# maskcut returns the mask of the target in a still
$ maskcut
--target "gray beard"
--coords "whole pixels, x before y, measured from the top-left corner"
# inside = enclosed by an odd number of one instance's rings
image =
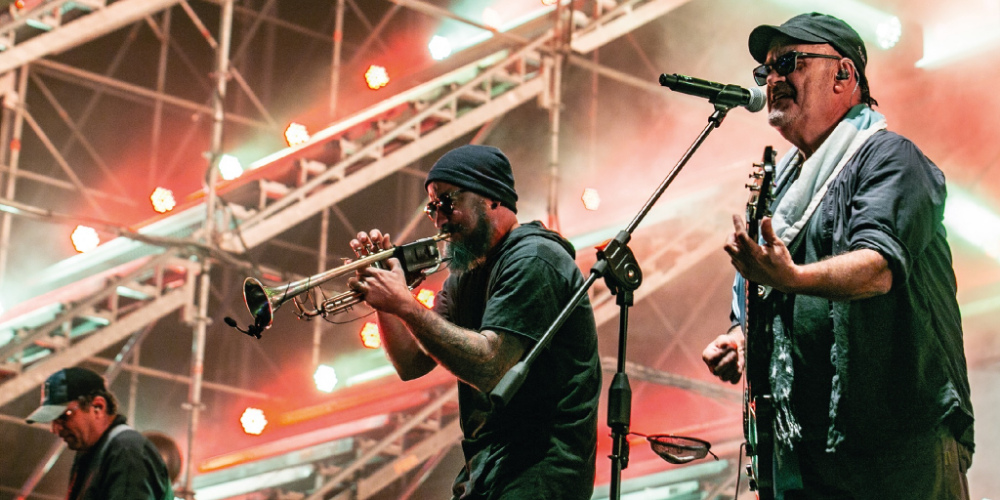
[[[453,273],[461,274],[474,268],[490,249],[491,227],[484,211],[477,211],[477,224],[461,241],[449,241],[446,245],[446,253],[449,258],[448,269]]]

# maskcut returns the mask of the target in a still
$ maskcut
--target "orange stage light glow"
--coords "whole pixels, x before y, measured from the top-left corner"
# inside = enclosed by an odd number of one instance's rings
[[[240,419],[241,424],[243,429],[246,434],[255,435],[260,435],[266,426],[268,422],[262,410],[256,408],[248,407],[245,410]]]
[[[586,188],[582,194],[581,199],[586,209],[592,211],[596,211],[599,207],[601,200],[599,194],[597,190],[592,188]]]
[[[378,65],[371,65],[365,73],[364,77],[369,88],[373,90],[377,90],[387,85],[390,80],[386,68]]]
[[[284,136],[287,144],[291,147],[306,143],[310,138],[307,128],[303,125],[292,121],[284,131]]]
[[[160,187],[157,187],[150,196],[150,200],[155,211],[159,213],[165,213],[171,210],[176,206],[176,202],[174,198],[171,190]]]
[[[433,308],[436,294],[433,290],[425,289],[421,288],[415,298],[427,308],[432,309]]]
[[[379,329],[377,324],[373,322],[366,322],[360,332],[362,343],[367,349],[377,349],[381,347],[381,341]]]
[[[76,251],[82,253],[92,250],[100,244],[100,238],[95,229],[82,225],[78,225],[71,234],[71,240]]]

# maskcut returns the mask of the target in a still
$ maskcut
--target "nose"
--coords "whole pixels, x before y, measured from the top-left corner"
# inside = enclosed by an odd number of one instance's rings
[[[50,424],[50,430],[53,434],[57,434],[58,435],[60,430],[62,427],[62,423],[58,420],[53,420]]]
[[[779,75],[777,71],[771,68],[768,73],[767,80],[767,85],[770,86],[774,85],[777,81],[784,81],[787,77]]]

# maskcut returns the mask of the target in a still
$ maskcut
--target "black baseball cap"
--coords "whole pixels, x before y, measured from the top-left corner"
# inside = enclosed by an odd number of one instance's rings
[[[26,419],[27,423],[48,423],[60,417],[66,410],[69,402],[84,396],[89,396],[101,392],[106,392],[105,381],[100,375],[88,369],[77,367],[71,367],[59,371],[52,375],[45,381],[42,392],[41,406],[29,415]]]
[[[859,34],[843,20],[829,15],[814,12],[795,16],[779,26],[761,25],[754,29],[749,36],[749,50],[753,58],[760,63],[765,63],[772,41],[779,36],[786,36],[794,42],[809,44],[830,44],[839,53],[853,62],[859,74],[860,83],[867,89],[867,81],[865,74],[867,55],[865,45]]]

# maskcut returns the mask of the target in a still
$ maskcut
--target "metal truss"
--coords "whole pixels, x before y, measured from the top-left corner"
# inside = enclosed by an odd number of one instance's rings
[[[593,19],[577,11],[575,32],[548,31],[531,39],[493,31],[507,45],[492,54],[347,117],[314,134],[308,143],[279,151],[253,164],[249,175],[230,183],[210,184],[203,202],[138,231],[148,239],[105,249],[103,254],[50,281],[64,286],[31,301],[20,314],[8,314],[0,328],[0,368],[8,378],[0,387],[0,407],[36,387],[53,371],[85,361],[173,311],[182,310],[196,329],[191,378],[135,367],[121,368],[192,383],[190,443],[196,430],[201,386],[223,390],[234,389],[201,381],[210,261],[230,259],[223,252],[241,253],[272,240],[287,229],[320,213],[327,217],[329,208],[532,99],[554,111],[553,141],[558,137],[559,73],[563,60],[627,84],[652,89],[647,83],[574,55],[585,54],[687,2],[683,0],[604,0]],[[18,169],[16,151],[0,151],[13,157],[3,169],[8,183],[1,201],[16,203],[14,184],[21,177],[78,193],[99,209],[96,199],[125,198],[86,186],[23,104],[28,80],[34,82],[57,111],[63,109],[38,75],[70,81],[98,91],[76,123],[60,114],[73,133],[69,143],[78,142],[108,177],[114,177],[81,131],[92,109],[103,94],[154,104],[158,121],[164,105],[215,118],[215,135],[224,122],[274,131],[277,123],[236,67],[228,64],[246,51],[245,43],[230,54],[227,38],[231,27],[233,0],[210,0],[223,8],[219,40],[213,37],[185,0],[119,0],[107,5],[105,1],[42,0],[21,19],[0,19],[0,38],[7,49],[0,53],[0,91],[15,125],[5,133],[18,140],[24,122],[44,141],[70,182]],[[456,419],[442,425],[441,407],[455,400],[451,390],[398,425],[386,438],[363,449],[354,462],[317,472],[327,480],[309,498],[369,498],[419,467],[431,468],[445,451],[460,439]],[[117,80],[112,75],[123,60],[120,52],[103,75],[44,58],[130,25],[133,31],[147,25],[161,41],[160,74],[155,90]],[[215,93],[212,106],[167,94],[163,84],[164,61],[172,48],[189,71],[196,68],[169,36],[171,7],[179,6],[218,54],[215,81],[194,80]],[[648,270],[646,291],[636,295],[638,301],[705,257],[709,247],[704,242],[684,254],[671,270]],[[337,0],[337,32],[341,33],[345,3],[372,29],[357,53],[378,42],[377,35],[399,6],[416,10],[427,5],[415,0],[399,0],[382,21],[372,26],[351,0]],[[221,108],[228,78],[238,86],[261,118],[246,117]],[[251,33],[265,22],[329,40],[328,34],[312,33],[267,15],[275,0],[268,0],[259,13],[238,6],[237,12],[257,17]],[[185,238],[205,252],[194,252],[194,260],[176,250],[161,251],[164,243],[153,238]],[[44,23],[49,31],[19,43],[16,33],[26,25]],[[4,213],[0,247],[0,277],[9,243],[10,215]],[[341,45],[335,44],[331,107],[335,109]],[[594,305],[600,321],[606,321],[614,310],[599,296]],[[182,494],[191,496],[192,474],[189,469]],[[315,154],[324,149],[338,152],[335,160]],[[58,14],[72,9],[79,10],[67,23]],[[214,205],[215,196],[225,194],[227,203]],[[350,134],[359,130],[374,130],[375,134]],[[150,16],[165,12],[159,24]],[[558,156],[553,156],[552,170],[558,169]]]
[[[178,258],[169,252],[149,261],[123,276],[115,277],[113,272],[101,278],[109,279],[109,284],[93,293],[83,292],[87,298],[78,302],[55,300],[38,309],[0,326],[5,330],[15,332],[15,338],[2,347],[3,359],[13,358],[21,362],[4,364],[3,369],[11,378],[0,386],[0,407],[38,386],[50,375],[63,367],[76,365],[171,312],[191,306],[194,296],[193,275],[197,272],[190,261]],[[25,361],[39,357],[43,358],[25,369]],[[72,291],[77,293],[81,287],[77,283]]]

